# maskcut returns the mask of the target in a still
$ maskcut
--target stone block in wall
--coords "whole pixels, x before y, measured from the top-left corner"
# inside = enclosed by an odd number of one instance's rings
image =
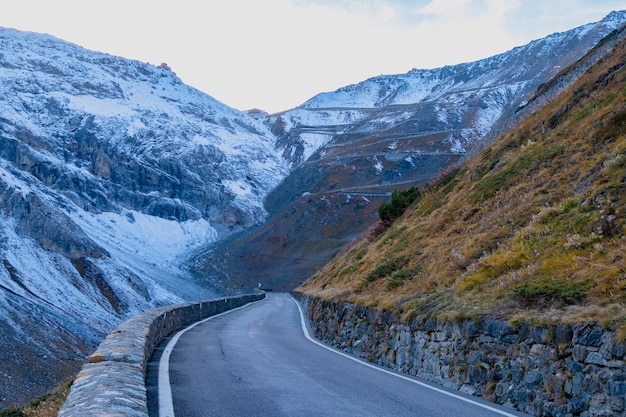
[[[471,350],[466,356],[466,361],[468,365],[476,365],[482,362],[483,360],[483,354],[485,353],[480,350],[476,349],[477,350]]]
[[[501,341],[507,344],[516,344],[520,342],[520,338],[518,334],[506,334],[508,335],[504,335],[501,339]]]
[[[611,352],[613,356],[619,359],[623,359],[626,355],[626,344],[622,341],[617,342],[613,343]]]
[[[468,370],[468,374],[469,378],[467,381],[468,383],[476,385],[481,385],[493,381],[493,369],[486,364],[482,363],[477,364],[479,365],[471,365]]]
[[[577,414],[581,413],[589,408],[589,404],[586,398],[582,397],[578,397],[572,399],[568,401],[567,408],[567,412],[571,414]]]
[[[436,319],[431,317],[425,319],[423,325],[423,329],[427,332],[433,332],[437,330],[438,328],[438,323]]]
[[[612,380],[607,382],[607,386],[609,395],[616,396],[624,396],[626,393],[626,382],[622,381],[618,381]]]
[[[463,335],[464,339],[470,339],[475,336],[478,330],[476,324],[473,320],[467,320],[463,322],[461,330]]]
[[[557,359],[557,354],[556,349],[552,346],[540,344],[533,344],[529,352],[529,357],[533,359],[534,361],[542,363],[546,363],[551,362]]]
[[[529,344],[533,344],[538,343],[542,344],[551,343],[553,340],[553,334],[551,329],[546,327],[541,327],[533,326],[527,323],[521,323],[517,329],[517,333],[520,337],[520,341]]]
[[[93,363],[88,364],[83,367],[72,386],[72,394],[63,406],[59,413],[59,417],[90,416],[123,417],[147,417],[148,413],[147,406],[147,398],[143,372],[139,364],[110,361],[109,362]]]
[[[482,328],[483,332],[496,338],[500,338],[513,332],[511,325],[506,321],[498,319],[491,317],[486,317],[482,322]]]
[[[583,345],[582,345],[577,344],[573,346],[572,352],[572,356],[574,360],[583,364],[589,353],[589,350]]]
[[[590,323],[592,324],[578,324],[573,326],[573,342],[584,346],[588,346],[599,347],[602,343],[602,337],[604,332],[602,328],[596,324]]]
[[[610,397],[608,402],[608,406],[611,411],[617,413],[623,413],[626,409],[626,397],[625,399],[623,395],[618,397]]]
[[[591,351],[593,352],[589,352],[585,359],[585,363],[592,364],[600,365],[604,366],[605,365],[605,361],[601,354],[599,352],[595,352]]]
[[[530,372],[525,376],[524,381],[524,386],[529,389],[536,390],[540,388],[543,382],[543,376],[542,372],[538,370],[535,370]]]
[[[382,324],[383,320],[382,319],[382,310],[379,309],[375,307],[367,307],[365,310],[365,317],[369,324]]]
[[[564,391],[567,395],[572,396],[579,396],[583,391],[583,383],[584,375],[581,373],[577,373],[567,378],[564,384]]]
[[[571,326],[565,325],[559,325],[554,328],[554,343],[558,346],[567,345],[571,345],[573,340],[573,331]]]
[[[543,344],[551,342],[551,337],[552,337],[550,329],[545,327],[531,327],[532,337],[532,343],[539,344]]]

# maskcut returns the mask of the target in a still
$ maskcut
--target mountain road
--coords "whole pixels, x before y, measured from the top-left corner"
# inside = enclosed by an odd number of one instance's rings
[[[281,293],[268,293],[268,297],[264,300],[200,322],[166,339],[156,351],[148,368],[147,384],[150,417],[249,416],[426,416],[433,417],[520,416],[524,415],[512,410],[373,365],[326,346],[311,337],[300,307],[290,295]]]

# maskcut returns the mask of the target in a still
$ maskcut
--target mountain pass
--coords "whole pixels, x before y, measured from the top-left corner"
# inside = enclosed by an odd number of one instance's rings
[[[166,339],[157,350],[149,366],[147,383],[150,417],[261,416],[284,417],[307,416],[424,416],[433,417],[520,416],[525,415],[503,407],[381,368],[325,346],[310,336],[298,304],[288,294],[269,293],[266,300],[205,320]]]

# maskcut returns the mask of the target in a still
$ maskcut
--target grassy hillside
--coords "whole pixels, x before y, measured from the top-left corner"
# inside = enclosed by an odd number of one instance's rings
[[[539,111],[529,116],[461,166],[445,175],[437,183],[422,189],[418,198],[401,217],[388,227],[382,224],[335,256],[333,260],[298,289],[304,293],[391,309],[404,316],[431,315],[449,319],[493,314],[516,321],[550,322],[597,321],[604,325],[619,328],[626,335],[626,101],[626,45],[623,40],[582,76],[577,82]]]

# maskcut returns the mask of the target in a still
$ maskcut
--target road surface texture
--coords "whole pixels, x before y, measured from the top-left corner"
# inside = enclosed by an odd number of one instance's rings
[[[325,347],[313,341],[303,327],[304,321],[296,303],[288,294],[268,293],[267,299],[210,319],[165,340],[157,350],[149,366],[147,383],[150,417],[267,416],[277,417],[320,416],[394,416],[461,417],[522,416],[523,414],[471,397],[380,368]]]

